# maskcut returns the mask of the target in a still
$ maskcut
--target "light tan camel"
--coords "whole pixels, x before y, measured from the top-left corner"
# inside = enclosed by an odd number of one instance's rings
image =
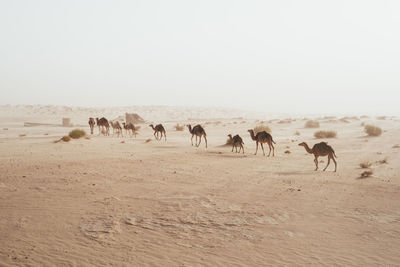
[[[152,123],[151,125],[149,125],[154,131],[154,135],[157,140],[161,140],[164,134],[165,142],[166,140],[166,133],[165,129],[162,124],[159,124],[154,127]],[[159,138],[159,134],[160,132],[161,136]]]
[[[272,136],[268,133],[266,131],[258,132],[255,136],[254,132],[255,131],[251,129],[247,131],[250,133],[252,140],[256,141],[256,150],[255,155],[257,154],[258,148],[258,146],[259,142],[261,146],[263,151],[263,155],[265,156],[265,152],[264,150],[263,143],[267,143],[269,146],[269,152],[268,157],[269,157],[271,152],[271,148],[272,146],[273,155],[274,157],[274,145],[272,144],[276,144],[273,140]]]
[[[90,127],[91,135],[93,135],[93,133],[95,125],[95,119],[91,117],[90,116],[88,123]]]
[[[242,149],[244,155],[244,149],[243,145],[244,143],[242,139],[239,135],[235,135],[233,138],[231,134],[228,135],[228,136],[230,139],[232,143],[232,151],[230,152],[233,152],[234,147],[236,153],[240,153],[241,149]],[[239,152],[237,151],[237,147],[239,146]]]
[[[201,125],[197,125],[192,128],[190,124],[188,125],[187,125],[189,132],[192,134],[191,141],[193,147],[193,137],[196,136],[196,145],[198,148],[201,142],[201,137],[203,136],[205,141],[206,147],[207,149],[207,142],[206,133],[202,126]],[[199,137],[199,143],[197,143],[197,137]]]
[[[324,172],[330,164],[330,160],[332,159],[335,165],[335,173],[337,168],[337,163],[335,159],[336,156],[334,151],[332,147],[330,146],[325,142],[321,142],[314,145],[312,149],[308,147],[307,143],[303,142],[298,145],[304,147],[308,153],[313,154],[315,158],[314,160],[316,167],[315,171],[318,170],[318,157],[328,156],[328,162],[326,166],[323,170]]]

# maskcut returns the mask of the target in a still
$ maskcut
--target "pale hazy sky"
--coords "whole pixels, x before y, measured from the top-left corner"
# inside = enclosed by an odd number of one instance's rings
[[[325,1],[321,0],[309,1],[188,1],[98,1],[36,1],[0,0],[0,104],[55,104],[81,106],[157,105],[210,106],[234,107],[272,112],[305,113],[355,113],[400,115],[400,1],[369,1],[365,0]]]

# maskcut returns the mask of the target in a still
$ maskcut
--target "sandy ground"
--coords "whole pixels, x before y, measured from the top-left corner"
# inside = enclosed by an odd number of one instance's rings
[[[400,124],[398,117],[379,121],[373,118],[349,119],[349,123],[340,122],[335,119],[320,119],[321,129],[336,130],[339,137],[327,140],[338,156],[338,170],[335,174],[333,163],[326,172],[314,171],[313,157],[297,144],[303,141],[313,144],[320,141],[313,138],[314,129],[305,129],[303,119],[286,123],[268,122],[277,143],[275,157],[264,157],[261,153],[254,155],[255,145],[246,130],[258,124],[253,118],[228,119],[229,112],[223,119],[210,117],[198,122],[204,125],[208,135],[209,147],[191,147],[188,130],[181,132],[173,130],[173,124],[186,122],[189,117],[158,121],[166,124],[167,142],[153,140],[147,143],[145,139],[152,138],[152,130],[144,124],[136,139],[98,136],[98,131],[89,139],[74,140],[68,143],[53,143],[72,129],[60,127],[23,127],[23,121],[32,121],[59,122],[62,115],[56,112],[50,118],[43,114],[25,114],[26,107],[3,106],[0,115],[0,266],[99,266],[104,265],[127,266],[284,266],[304,265],[321,266],[398,266],[400,262],[400,150]],[[232,153],[230,147],[221,146],[229,133],[242,135],[245,145],[245,155]],[[366,137],[361,126],[362,121],[374,123],[386,131],[379,137]],[[374,173],[372,177],[360,178],[362,170],[358,163],[370,160]],[[328,158],[322,158],[321,168],[325,166]],[[378,163],[382,159],[387,159],[387,163]],[[80,120],[86,122],[86,114]],[[15,112],[23,109],[20,116]],[[298,130],[301,136],[293,135]]]

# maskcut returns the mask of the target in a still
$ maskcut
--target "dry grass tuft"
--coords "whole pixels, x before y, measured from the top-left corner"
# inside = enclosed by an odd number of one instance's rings
[[[383,159],[378,161],[375,163],[384,164],[388,164],[388,162],[387,158],[385,158]]]
[[[152,141],[152,139],[148,138],[150,139],[145,140],[145,143],[148,143]]]
[[[385,116],[377,116],[376,118],[379,120],[386,120],[387,117]]]
[[[372,170],[368,170],[361,173],[361,178],[365,178],[369,177],[373,175],[373,171]]]
[[[378,127],[371,125],[366,125],[364,126],[364,130],[368,135],[369,136],[380,136],[382,133],[382,129]]]
[[[139,131],[141,128],[141,126],[135,126],[135,131]]]
[[[75,129],[69,132],[69,137],[73,138],[74,139],[78,139],[82,137],[86,136],[86,134],[84,130],[79,129]]]
[[[359,164],[360,167],[365,169],[368,168],[369,168],[373,165],[369,162],[363,162]]]
[[[400,145],[398,144],[397,144],[392,147],[393,148],[400,148]]]
[[[285,153],[286,154],[290,154],[291,152],[289,150],[285,150],[284,154]]]
[[[314,137],[319,139],[324,138],[336,138],[337,134],[337,132],[333,131],[318,131],[314,133]]]
[[[27,135],[25,134],[19,134],[19,137],[25,137]]]
[[[174,127],[176,131],[184,131],[184,125],[180,125],[177,123]]]
[[[305,128],[319,128],[320,126],[319,122],[314,120],[308,120],[305,124]]]
[[[262,125],[259,125],[255,127],[254,128],[255,135],[256,134],[260,132],[265,131],[268,133],[271,133],[271,130],[268,126],[264,125],[260,124]]]
[[[299,130],[298,132],[297,130],[294,135],[295,135],[299,136],[300,134]]]
[[[71,139],[71,137],[69,136],[63,136],[60,140],[65,142],[69,142]]]
[[[339,121],[345,123],[349,123],[350,121],[346,118],[348,117],[344,117],[340,119],[339,120]]]

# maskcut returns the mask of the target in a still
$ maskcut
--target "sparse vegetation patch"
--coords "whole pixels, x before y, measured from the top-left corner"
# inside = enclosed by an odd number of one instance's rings
[[[86,134],[84,130],[79,129],[75,129],[69,132],[69,137],[73,138],[74,139],[78,139],[82,137],[86,136]]]
[[[183,125],[179,125],[178,122],[174,127],[176,131],[183,131],[184,130],[184,126]]]
[[[260,132],[265,131],[268,133],[271,133],[271,129],[267,126],[262,124],[260,125],[259,125],[255,127],[254,128],[255,135],[256,134]]]
[[[380,136],[382,133],[382,129],[378,127],[371,125],[365,125],[364,128],[365,133],[367,133],[367,135],[372,136]]]
[[[319,139],[322,138],[335,138],[337,136],[337,132],[335,131],[318,131],[314,133],[314,137]]]
[[[359,164],[360,167],[365,169],[366,168],[370,168],[372,164],[369,162],[363,162]]]
[[[319,122],[314,120],[308,120],[305,124],[305,128],[319,128],[320,126]]]

